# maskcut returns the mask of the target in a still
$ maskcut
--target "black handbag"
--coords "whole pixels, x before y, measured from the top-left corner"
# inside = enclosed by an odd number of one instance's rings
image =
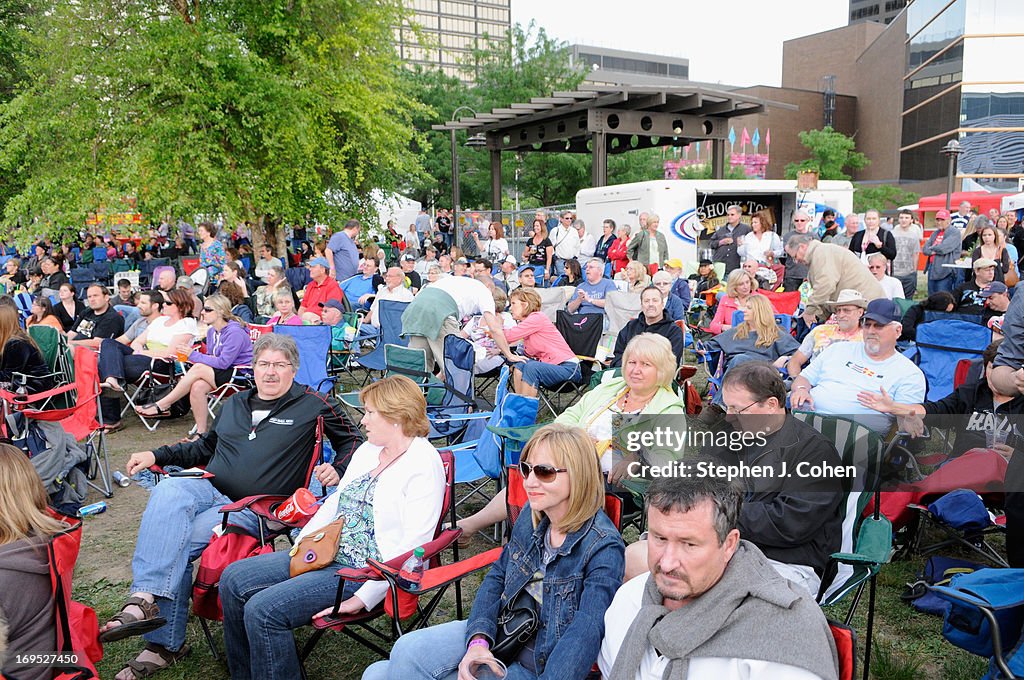
[[[514,661],[522,648],[536,633],[539,627],[539,613],[537,609],[537,602],[526,589],[534,580],[527,582],[515,596],[509,600],[498,615],[496,634],[496,638],[490,650],[495,657],[507,664]]]

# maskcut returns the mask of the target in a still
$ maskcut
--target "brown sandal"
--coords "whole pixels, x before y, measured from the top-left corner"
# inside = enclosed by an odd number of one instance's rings
[[[158,606],[139,597],[130,597],[124,603],[120,612],[108,620],[107,624],[117,621],[120,625],[99,634],[99,640],[104,643],[113,642],[137,635],[141,635],[158,629],[166,624],[166,619],[160,616]],[[125,611],[126,607],[136,605],[143,612],[143,618],[139,618]]]
[[[135,678],[144,678],[149,677],[162,670],[169,668],[189,654],[190,646],[185,643],[178,652],[172,652],[160,645],[153,643],[148,643],[144,649],[158,655],[165,663],[161,665],[150,661],[145,662],[134,659],[128,662],[126,668],[132,672]]]

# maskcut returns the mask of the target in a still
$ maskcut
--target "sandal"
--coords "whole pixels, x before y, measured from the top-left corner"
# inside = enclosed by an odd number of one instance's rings
[[[159,406],[157,402],[153,402],[145,405],[135,407],[135,411],[141,416],[153,419],[160,418],[166,418],[170,416],[169,411]],[[155,412],[150,412],[151,409],[155,409]]]
[[[160,671],[171,667],[190,653],[190,647],[186,642],[178,652],[172,652],[160,645],[153,643],[148,643],[143,650],[157,654],[164,663],[160,664],[149,661],[141,661],[134,659],[128,662],[125,669],[130,670],[136,679],[149,677]]]
[[[158,606],[139,597],[129,597],[123,605],[120,612],[107,621],[107,623],[116,622],[121,625],[99,633],[99,640],[104,643],[113,642],[133,636],[144,634],[158,629],[166,624],[166,619],[160,616]],[[135,605],[142,611],[143,615],[141,619],[132,614],[126,613],[125,608],[131,605]]]

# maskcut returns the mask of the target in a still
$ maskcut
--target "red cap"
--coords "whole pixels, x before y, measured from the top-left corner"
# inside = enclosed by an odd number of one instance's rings
[[[936,212],[935,219],[939,219],[948,220],[950,219],[950,213],[943,209],[941,209]]]

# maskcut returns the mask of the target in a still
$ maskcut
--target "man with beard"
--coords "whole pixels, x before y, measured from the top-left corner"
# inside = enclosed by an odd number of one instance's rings
[[[657,478],[648,489],[647,512],[650,538],[646,545],[649,570],[622,585],[605,615],[605,636],[597,662],[604,678],[611,680],[709,678],[724,680],[752,677],[750,668],[757,666],[757,677],[783,677],[793,680],[838,678],[838,662],[833,640],[823,613],[810,595],[775,572],[759,548],[739,536],[741,493],[721,479]]]
[[[835,323],[827,323],[816,326],[806,335],[799,349],[791,357],[786,366],[790,378],[798,377],[806,363],[813,360],[823,351],[834,343],[850,341],[855,342],[862,342],[861,320],[868,303],[858,291],[850,289],[841,290],[836,301],[831,301]]]

